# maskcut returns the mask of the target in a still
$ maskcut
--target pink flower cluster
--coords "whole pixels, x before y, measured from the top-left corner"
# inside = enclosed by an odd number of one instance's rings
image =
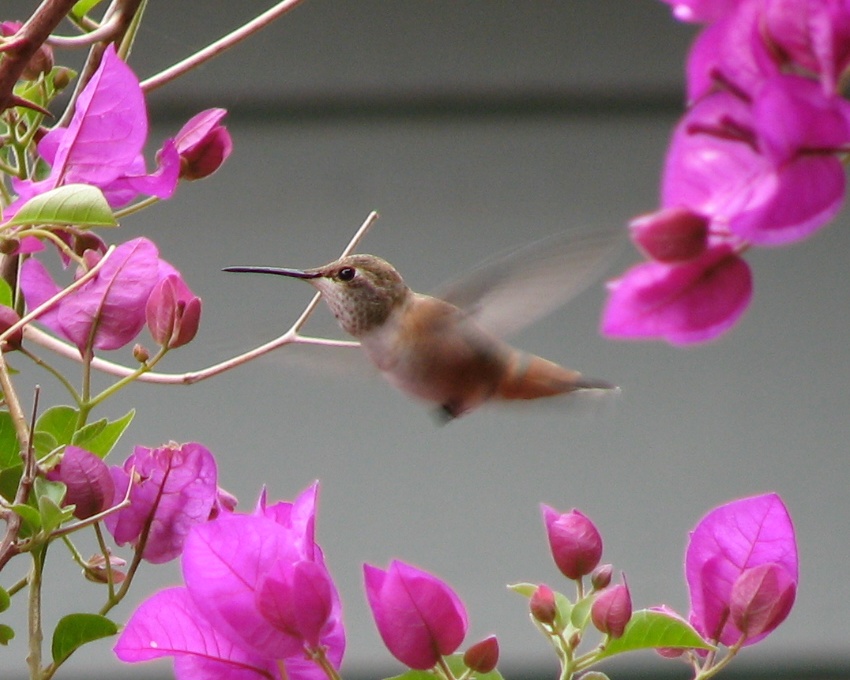
[[[788,511],[777,494],[768,494],[730,502],[709,512],[692,531],[686,553],[685,568],[690,597],[689,623],[711,644],[750,645],[764,638],[788,616],[795,599],[799,575],[795,532]],[[613,638],[622,637],[632,613],[631,597],[626,583],[610,585],[610,565],[598,566],[602,553],[602,539],[591,520],[575,509],[565,514],[543,505],[543,516],[553,558],[560,571],[569,579],[579,581],[589,574],[596,594],[591,609],[591,621],[603,633]],[[554,626],[557,616],[555,595],[549,587],[541,584],[530,598],[531,614],[541,623]],[[665,656],[680,655],[684,650],[663,650]],[[678,616],[666,608],[659,608],[670,616]]]
[[[39,141],[38,148],[39,157],[51,167],[46,179],[12,181],[19,198],[3,211],[3,219],[10,219],[26,201],[49,190],[72,183],[88,184],[100,188],[112,208],[125,206],[141,194],[166,199],[173,195],[180,177],[195,179],[212,174],[233,150],[229,133],[219,124],[226,112],[220,109],[204,111],[188,121],[173,139],[167,139],[157,153],[157,168],[148,173],[143,153],[148,133],[148,119],[144,96],[135,73],[116,55],[114,46],[109,44],[100,65],[77,99],[73,116],[68,126],[54,128]]]
[[[707,24],[692,46],[687,65],[688,109],[672,135],[662,180],[660,210],[631,222],[632,238],[649,259],[611,283],[601,328],[606,335],[625,338],[659,338],[675,344],[696,343],[714,338],[734,325],[748,306],[752,292],[752,273],[742,254],[750,247],[788,244],[806,238],[829,222],[839,211],[844,201],[845,179],[841,158],[850,148],[850,104],[840,95],[839,82],[850,64],[850,0],[667,0],[679,19]]]
[[[200,323],[201,299],[193,294],[174,267],[160,258],[156,246],[146,238],[137,238],[118,246],[93,278],[65,297],[39,317],[40,322],[74,343],[83,355],[88,348],[110,350],[122,347],[135,339],[146,322],[153,338],[160,345],[175,348],[192,340]],[[21,266],[20,282],[28,307],[34,309],[62,290],[54,281],[40,260],[29,258]],[[84,255],[91,267],[102,257],[98,251],[88,250]]]
[[[176,678],[216,677],[222,679],[269,678],[298,680],[327,677],[320,662],[339,669],[345,644],[340,601],[315,538],[315,517],[318,487],[314,484],[292,501],[267,504],[264,493],[253,513],[224,513],[209,522],[194,524],[186,535],[181,561],[185,585],[160,591],[142,603],[129,620],[114,649],[122,661],[135,662],[172,656]]]
[[[75,506],[74,515],[80,519],[86,519],[116,506],[128,496],[129,506],[107,515],[104,522],[118,545],[129,544],[141,552],[141,557],[151,563],[164,563],[180,555],[190,528],[235,508],[235,499],[217,486],[217,465],[210,451],[199,443],[171,444],[154,449],[138,446],[121,466],[109,466],[98,456],[77,446],[67,446],[59,464],[48,473],[48,479],[64,483],[67,488],[65,502]]]

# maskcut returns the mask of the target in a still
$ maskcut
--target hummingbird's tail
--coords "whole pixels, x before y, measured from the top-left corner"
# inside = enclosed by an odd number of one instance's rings
[[[608,382],[583,376],[579,373],[537,356],[518,352],[508,364],[507,369],[496,390],[496,398],[508,400],[526,400],[558,395],[581,390],[620,390],[615,386]]]

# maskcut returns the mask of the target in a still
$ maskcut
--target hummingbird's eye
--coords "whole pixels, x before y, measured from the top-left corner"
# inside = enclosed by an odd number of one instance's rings
[[[340,269],[337,275],[337,278],[342,281],[345,282],[351,281],[356,275],[356,270],[352,267],[345,267]]]

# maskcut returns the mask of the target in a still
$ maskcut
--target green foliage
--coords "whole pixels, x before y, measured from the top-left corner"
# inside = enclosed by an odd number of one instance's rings
[[[599,653],[598,659],[606,658],[625,652],[643,649],[666,648],[704,649],[709,650],[713,648],[687,623],[683,620],[658,611],[648,610],[639,610],[634,612],[626,628],[622,637],[609,641],[604,650]]]
[[[51,533],[63,523],[70,520],[73,516],[73,507],[62,507],[67,488],[62,482],[50,482],[41,477],[35,479],[34,486],[34,491],[37,499],[41,528],[45,534]]]
[[[15,466],[21,464],[20,450],[13,422],[11,416],[8,411],[0,411],[0,470],[4,470]]]
[[[88,424],[76,430],[80,412],[69,406],[55,406],[45,411],[36,423],[36,436],[41,436],[45,440],[35,449],[43,455],[61,446],[72,444],[103,458],[111,451],[134,418],[135,410],[132,410],[122,417],[114,421],[103,419]]]
[[[117,634],[118,626],[111,620],[101,615],[86,613],[78,613],[65,616],[58,622],[53,634],[52,645],[52,656],[54,663],[60,663],[81,646],[92,641]]]
[[[4,306],[13,307],[13,292],[10,286],[4,279],[0,278],[0,303]]]
[[[111,209],[100,189],[94,186],[79,184],[68,184],[36,196],[25,203],[7,224],[11,226],[71,224],[77,227],[107,227],[118,226]]]
[[[86,16],[92,9],[102,2],[102,0],[78,0],[71,9],[71,13],[73,17],[79,20]]]
[[[14,630],[9,626],[5,624],[0,624],[0,645],[6,646],[14,637]]]
[[[134,418],[135,410],[131,410],[123,417],[114,421],[102,419],[85,426],[78,431],[73,438],[73,444],[87,450],[101,458],[105,458],[115,445]]]

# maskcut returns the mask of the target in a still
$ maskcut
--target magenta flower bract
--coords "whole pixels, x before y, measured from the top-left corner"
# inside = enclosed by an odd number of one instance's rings
[[[339,668],[344,650],[344,635],[339,597],[324,564],[321,551],[313,539],[317,487],[313,485],[291,503],[279,503],[266,508],[264,497],[254,514],[227,514],[191,529],[181,561],[185,586],[162,591],[146,601],[135,611],[114,648],[122,661],[133,662],[173,655],[175,675],[180,680],[201,677],[213,677],[230,680],[281,678],[278,661],[285,662],[286,676],[293,680],[318,680],[325,675],[318,666],[305,657],[305,650],[324,649],[330,663]]]
[[[69,505],[75,505],[74,516],[80,519],[85,519],[106,510],[113,504],[115,493],[114,483],[108,466],[95,454],[75,446],[67,446],[59,464],[46,475],[49,480],[63,482],[67,488],[65,503]]]
[[[135,74],[116,54],[114,45],[110,44],[105,50],[100,65],[78,97],[72,119],[67,128],[53,128],[38,144],[40,157],[51,166],[50,176],[40,181],[27,180],[12,182],[19,198],[3,212],[5,219],[11,217],[21,205],[32,197],[65,184],[82,183],[100,187],[112,207],[124,206],[140,194],[168,198],[174,193],[178,179],[180,160],[173,143],[166,143],[159,153],[159,167],[152,173],[147,173],[142,152],[148,134],[148,122],[144,97]]]
[[[232,151],[232,140],[228,130],[219,123],[227,112],[223,109],[216,108],[203,111],[192,118],[184,125],[174,138],[175,145],[181,160],[180,177],[189,180],[196,180],[210,175],[220,167]]]
[[[483,674],[489,673],[497,667],[500,651],[497,637],[492,635],[476,643],[467,649],[463,656],[464,663],[468,668],[476,673]]]
[[[672,264],[648,262],[635,266],[618,279],[609,282],[609,296],[603,312],[602,329],[608,336],[630,338],[662,338],[674,344],[685,344],[709,340],[731,327],[745,311],[752,294],[752,282],[749,266],[727,246],[718,246],[708,250],[700,257],[688,262]]]
[[[561,513],[545,504],[540,506],[553,558],[560,571],[569,579],[576,580],[592,572],[600,562],[603,548],[602,539],[597,529],[590,519],[576,509],[566,513]]]
[[[685,568],[691,603],[689,621],[706,639],[730,646],[745,636],[747,644],[752,644],[763,638],[784,620],[789,611],[799,578],[796,539],[790,515],[777,494],[768,494],[731,502],[712,510],[698,524],[691,535],[686,554]],[[769,564],[772,574],[764,589],[758,580],[752,582],[753,569],[763,568]],[[744,632],[737,625],[743,621],[751,621],[751,628]],[[758,623],[758,611],[770,610]],[[772,604],[765,598],[773,598]]]
[[[776,563],[766,563],[744,570],[732,586],[730,612],[734,625],[749,639],[768,633],[777,627],[789,614],[796,596],[796,582],[785,568]]]
[[[75,344],[82,354],[90,344],[95,349],[113,350],[122,347],[134,339],[145,324],[147,307],[155,289],[159,291],[151,312],[153,329],[164,336],[168,323],[174,329],[179,316],[180,323],[171,341],[187,342],[193,337],[199,323],[200,300],[192,294],[174,267],[160,259],[156,246],[149,239],[137,238],[118,246],[96,276],[39,317],[39,321]],[[33,310],[61,290],[38,259],[30,258],[23,263],[20,277],[21,285],[28,307]],[[92,266],[100,254],[87,250],[87,259]],[[165,280],[171,283],[160,284]]]
[[[433,668],[442,656],[453,654],[462,643],[467,631],[467,616],[462,601],[447,584],[429,573],[394,559],[386,570],[364,564],[365,588],[368,602],[380,635],[387,648],[395,658],[412,669],[425,670]]]
[[[633,225],[632,237],[651,262],[635,267],[612,284],[602,323],[602,332],[619,338],[657,338],[680,344],[708,341],[729,329],[743,315],[751,296],[751,275],[741,256],[752,247],[786,245],[809,237],[833,219],[844,204],[846,178],[842,159],[850,148],[850,105],[838,86],[850,65],[850,3],[846,0],[667,0],[678,19],[707,24],[692,45],[687,64],[687,87],[689,107],[672,136],[664,167],[660,209]]]
[[[186,538],[192,527],[208,520],[218,498],[217,467],[210,451],[199,443],[187,443],[182,445],[172,444],[155,449],[138,446],[121,467],[113,466],[111,471],[115,487],[115,503],[122,501],[130,485],[130,506],[108,516],[105,520],[106,526],[118,545],[130,544],[137,547],[145,531],[148,531],[142,557],[152,563],[162,563],[177,557],[183,549]]]
[[[193,339],[199,327],[202,303],[200,298],[192,292],[179,274],[175,272],[164,277],[155,285],[148,299],[145,310],[147,325],[154,340],[159,344],[174,348],[184,345]]]
[[[594,600],[591,607],[591,619],[595,627],[601,632],[615,639],[622,636],[632,614],[632,604],[630,592],[626,582],[610,586],[599,593]]]

